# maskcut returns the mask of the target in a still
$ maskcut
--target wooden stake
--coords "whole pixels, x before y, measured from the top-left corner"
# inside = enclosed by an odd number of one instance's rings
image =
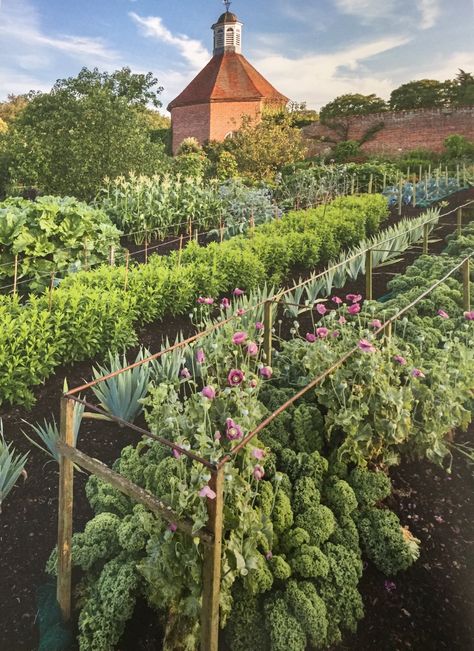
[[[401,176],[399,183],[399,192],[398,211],[398,215],[401,216],[402,214],[402,209],[403,189],[403,179]]]
[[[183,236],[181,233],[180,238],[179,244],[178,261],[178,266],[182,265],[181,264],[181,260],[183,247]]]
[[[148,240],[147,231],[145,231],[145,242],[144,240],[145,248],[144,252],[145,260],[145,264],[147,264],[148,260]]]
[[[352,175],[351,186],[351,195],[354,195],[355,189],[355,175]]]
[[[264,351],[266,364],[271,367],[272,355],[272,332],[273,300],[267,300],[264,305]]]
[[[463,305],[465,311],[469,312],[471,308],[470,301],[470,260],[468,257],[464,262],[462,267],[463,273]]]
[[[57,598],[64,621],[69,621],[71,613],[71,556],[72,534],[73,500],[73,475],[74,469],[73,462],[59,453],[59,489],[58,512],[58,556],[57,579]],[[74,402],[64,397],[61,400],[61,411],[60,440],[69,446],[74,447]]]
[[[18,271],[18,254],[15,255],[14,264],[14,272],[13,291],[13,295],[16,295],[17,291]]]
[[[365,263],[366,285],[366,300],[373,300],[373,252],[370,248],[366,253]]]
[[[387,176],[386,172],[384,172],[383,179],[383,190],[385,191],[386,188],[386,184]]]
[[[457,235],[460,236],[462,232],[462,220],[463,210],[462,208],[458,208],[456,212],[457,218]]]
[[[214,537],[214,545],[203,547],[203,560],[202,577],[203,585],[201,615],[201,651],[218,651],[219,631],[219,608],[221,575],[222,553],[223,521],[224,491],[224,466],[212,473],[209,486],[216,496],[213,500],[207,499],[207,505],[209,517],[208,525]]]
[[[115,266],[115,246],[113,245],[111,245],[109,255],[109,262],[110,266]]]
[[[368,193],[370,194],[372,193],[373,185],[373,174],[371,173],[370,175],[368,189]]]
[[[392,322],[388,322],[386,326],[384,327],[383,332],[384,336],[388,338],[391,338],[392,334]]]
[[[129,262],[129,260],[130,253],[127,249],[125,256],[126,256],[125,261],[125,272],[124,287],[124,291],[127,291],[128,283]]]
[[[423,254],[428,254],[429,250],[429,228],[428,224],[424,224],[423,229]]]
[[[192,218],[189,218],[189,224],[188,228],[189,236],[189,241],[193,240],[192,239],[192,235],[193,231],[192,226]]]
[[[413,176],[413,207],[416,207],[416,201],[417,185],[417,181],[415,173]]]

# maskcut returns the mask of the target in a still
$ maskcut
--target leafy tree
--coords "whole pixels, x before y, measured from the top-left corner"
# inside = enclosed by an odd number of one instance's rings
[[[285,165],[295,162],[303,157],[306,150],[300,130],[292,126],[289,116],[283,112],[277,115],[264,115],[260,123],[255,123],[248,117],[244,118],[241,128],[230,138],[225,141],[224,148],[234,155],[239,172],[242,176],[252,180],[273,180],[276,172]]]
[[[339,120],[342,118],[347,118],[352,116],[363,115],[380,112],[387,110],[387,103],[383,99],[378,97],[374,94],[369,95],[355,94],[346,94],[338,97],[323,107],[320,112],[319,117],[322,124],[327,124],[335,120]]]
[[[6,133],[8,130],[8,126],[6,122],[1,118],[0,119],[0,135]]]
[[[26,106],[34,94],[27,95],[17,95],[9,94],[6,102],[0,102],[0,119],[1,119],[8,124],[16,118]]]
[[[417,81],[412,81],[403,85],[392,91],[390,99],[390,108],[394,110],[404,110],[426,108],[441,107],[446,104],[447,87],[447,82],[441,82],[436,80],[424,79]]]
[[[472,158],[474,155],[474,142],[469,141],[466,137],[458,134],[454,134],[447,137],[444,141],[444,147],[447,153],[447,158],[452,161],[459,160],[466,160]]]
[[[64,195],[74,195],[82,199],[93,199],[105,176],[113,177],[130,172],[151,173],[157,170],[164,155],[162,142],[151,142],[148,104],[160,106],[159,95],[163,91],[152,74],[133,74],[127,67],[110,74],[84,68],[78,76],[57,81],[50,93],[35,95],[17,116],[7,135],[6,149],[8,153],[6,163],[10,186],[37,186],[42,192]]]
[[[457,106],[466,106],[474,105],[474,75],[468,73],[461,69],[459,71],[452,83],[452,103]]]
[[[307,108],[307,103],[305,102],[297,103],[299,102],[291,101],[287,107],[291,122],[293,126],[301,128],[318,121],[319,119],[319,115],[317,111]]]

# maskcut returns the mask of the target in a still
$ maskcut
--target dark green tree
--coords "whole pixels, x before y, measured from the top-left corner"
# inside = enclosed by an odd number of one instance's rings
[[[152,142],[148,105],[160,106],[159,96],[162,90],[152,74],[133,74],[128,67],[110,74],[84,68],[77,77],[58,80],[50,93],[34,95],[16,118],[6,135],[4,167],[11,188],[36,187],[43,193],[71,195],[88,200],[93,199],[105,176],[113,177],[133,171],[140,173],[152,173],[158,170],[165,156],[163,142]]]
[[[363,115],[380,112],[387,110],[387,103],[382,98],[378,97],[374,94],[369,95],[357,94],[346,94],[336,98],[324,106],[320,112],[319,117],[322,124],[326,124],[331,123],[336,120],[338,121],[342,118],[347,118],[352,116]]]
[[[404,84],[392,91],[390,99],[390,108],[395,111],[426,108],[432,108],[445,106],[447,102],[447,96],[449,92],[449,82],[441,82],[437,80],[424,79],[417,81],[412,81]]]

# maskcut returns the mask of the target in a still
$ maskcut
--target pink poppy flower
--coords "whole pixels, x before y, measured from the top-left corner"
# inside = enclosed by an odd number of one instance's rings
[[[362,300],[362,295],[358,294],[348,294],[346,297],[347,300],[353,303],[353,304],[358,303]]]
[[[322,316],[324,316],[327,312],[328,311],[324,304],[320,303],[319,302],[316,306],[316,311]]]
[[[170,523],[167,529],[173,533],[177,531],[177,527],[176,523]]]
[[[215,389],[211,386],[205,386],[202,390],[201,392],[202,396],[210,400],[214,399],[216,395],[216,393]]]
[[[347,321],[345,317],[341,315],[338,320],[338,322],[340,325],[344,325],[348,322]]]
[[[231,441],[238,440],[242,438],[243,434],[242,428],[237,424],[229,417],[226,421],[226,433],[227,439]]]
[[[360,304],[359,303],[355,303],[348,307],[348,313],[352,315],[358,314],[361,310]]]
[[[200,497],[204,497],[212,500],[216,498],[216,493],[207,485],[206,485],[199,491],[199,495]]]
[[[191,374],[187,368],[183,368],[180,373],[180,377],[183,379],[187,379],[186,380],[191,378]]]
[[[223,298],[221,301],[220,305],[222,309],[226,309],[230,307],[231,305],[231,304],[228,298]]]
[[[228,377],[228,384],[233,387],[237,387],[238,386],[244,381],[245,377],[244,373],[239,369],[233,369],[229,372]]]
[[[249,385],[252,388],[256,388],[258,385],[258,381],[254,378],[250,380]]]
[[[371,342],[370,342],[365,339],[361,339],[358,343],[358,346],[361,351],[368,353],[372,353],[376,351],[376,349]]]
[[[200,304],[204,304],[205,302],[205,298],[200,296],[199,298],[198,296],[197,303]]]
[[[340,335],[340,331],[338,330],[334,330],[331,334],[332,337],[334,338],[338,338]]]
[[[331,300],[337,305],[341,305],[343,302],[341,298],[337,296],[333,296]]]
[[[262,460],[265,456],[266,455],[265,450],[258,448],[254,448],[252,451],[252,455],[255,459],[260,460]]]
[[[262,480],[265,474],[264,468],[260,465],[256,465],[254,468],[253,473],[254,478],[258,481]]]
[[[245,292],[239,288],[235,288],[232,293],[234,297],[239,297],[243,295],[244,295]]]
[[[255,327],[257,331],[262,331],[264,328],[264,324],[261,322],[256,322]]]
[[[239,316],[243,316],[245,313],[245,309],[241,308],[240,308],[236,311],[236,315]]]
[[[441,309],[439,309],[437,313],[437,315],[444,319],[449,319],[449,317],[448,313]]]
[[[427,377],[425,375],[420,369],[414,368],[411,373],[412,377],[417,378],[423,378]]]
[[[372,328],[377,329],[382,327],[382,322],[378,319],[373,319],[369,324]]]
[[[214,299],[209,297],[208,297],[204,299],[204,303],[207,305],[211,305],[214,304]]]
[[[273,371],[271,367],[267,366],[262,366],[259,370],[260,375],[265,379],[269,379],[273,376]]]
[[[326,328],[324,327],[320,327],[316,329],[316,333],[319,338],[325,338],[328,336],[329,332],[330,331]]]
[[[196,359],[197,363],[202,364],[204,363],[206,359],[204,351],[201,349],[199,349],[196,353]]]
[[[310,343],[314,343],[316,340],[316,335],[312,333],[307,333],[305,337],[306,341]]]
[[[407,364],[407,361],[403,356],[399,355],[395,355],[393,358],[397,363],[403,366]]]
[[[236,345],[241,345],[247,340],[248,336],[249,335],[245,332],[239,331],[234,334],[232,338],[232,343]]]
[[[464,317],[465,319],[470,321],[474,321],[474,310],[470,311],[468,311],[464,312]]]
[[[257,344],[253,342],[252,342],[248,344],[247,349],[247,354],[250,356],[254,357],[258,355],[259,349]]]

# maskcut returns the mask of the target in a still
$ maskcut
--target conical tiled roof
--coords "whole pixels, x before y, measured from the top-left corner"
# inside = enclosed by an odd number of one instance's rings
[[[212,102],[235,101],[262,100],[283,104],[288,103],[288,98],[275,89],[246,59],[242,54],[230,52],[225,53],[214,56],[205,67],[193,80],[178,97],[169,104],[168,110],[178,107]]]

